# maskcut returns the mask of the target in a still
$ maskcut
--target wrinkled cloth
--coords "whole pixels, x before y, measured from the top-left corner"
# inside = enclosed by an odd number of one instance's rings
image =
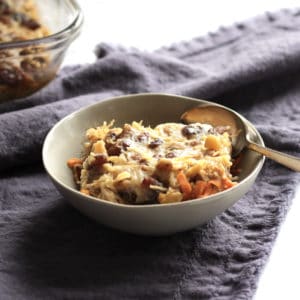
[[[131,235],[107,228],[83,216],[63,200],[44,171],[41,160],[41,149],[46,134],[56,122],[68,114],[82,107],[116,95],[144,92],[165,92],[212,100],[233,108],[250,120],[261,133],[267,146],[295,155],[300,151],[300,9],[271,13],[228,27],[202,37],[149,52],[101,44],[96,49],[97,58],[95,63],[64,68],[53,82],[30,97],[0,104],[0,299],[251,299],[255,292],[261,271],[266,263],[279,229],[291,204],[299,175],[271,161],[267,160],[256,182],[248,193],[232,207],[206,224],[192,230],[165,237],[147,237]]]

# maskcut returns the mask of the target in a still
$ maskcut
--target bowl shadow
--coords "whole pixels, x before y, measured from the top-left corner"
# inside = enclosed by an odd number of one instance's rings
[[[21,275],[24,279],[25,283],[34,288],[45,289],[51,288],[77,290],[89,289],[95,292],[100,292],[104,295],[110,293],[117,288],[121,294],[122,289],[134,284],[136,293],[141,288],[159,282],[163,284],[173,285],[173,291],[181,278],[183,271],[182,266],[188,263],[190,255],[193,250],[193,242],[195,230],[164,237],[145,237],[120,232],[103,226],[85,217],[61,200],[51,208],[33,217],[31,223],[26,226],[21,242],[17,248],[15,254],[21,261]]]

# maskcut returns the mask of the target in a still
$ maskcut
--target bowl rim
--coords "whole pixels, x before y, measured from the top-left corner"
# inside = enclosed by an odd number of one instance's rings
[[[65,40],[69,39],[71,37],[72,39],[76,37],[80,30],[82,26],[83,22],[83,14],[81,9],[79,5],[76,0],[68,0],[71,5],[75,11],[75,15],[71,22],[65,27],[59,31],[41,38],[31,39],[22,41],[18,41],[6,42],[0,43],[0,50],[6,49],[17,48],[41,44],[53,44],[60,43]]]
[[[217,105],[233,111],[247,121],[252,130],[254,131],[259,141],[260,145],[264,146],[263,138],[253,124],[248,120],[237,112],[223,105],[210,101],[191,97],[167,93],[137,93],[135,94],[129,94],[106,98],[100,101],[83,107],[69,114],[56,123],[49,131],[44,140],[42,151],[42,161],[46,171],[52,180],[65,189],[72,193],[74,193],[78,196],[82,197],[91,202],[96,202],[104,205],[113,206],[121,208],[132,208],[137,209],[154,208],[161,207],[159,208],[173,207],[185,205],[194,205],[197,203],[207,203],[216,201],[224,195],[230,193],[239,188],[240,184],[244,184],[259,173],[265,161],[265,156],[258,154],[260,157],[258,163],[248,176],[246,177],[236,185],[227,190],[222,191],[204,198],[200,198],[192,199],[187,201],[161,204],[149,204],[145,205],[127,204],[123,204],[109,201],[80,193],[81,192],[67,185],[53,175],[48,169],[46,161],[46,151],[48,147],[48,144],[56,129],[63,123],[78,116],[86,111],[91,109],[106,102],[119,101],[122,99],[127,99],[141,97],[173,97],[181,99],[197,101],[209,104]]]

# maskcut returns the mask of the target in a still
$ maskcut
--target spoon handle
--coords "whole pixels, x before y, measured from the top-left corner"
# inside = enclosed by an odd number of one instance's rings
[[[249,142],[247,146],[250,149],[257,152],[262,154],[267,157],[291,169],[295,171],[296,171],[300,172],[300,158],[283,153],[269,148],[267,148],[251,142]]]

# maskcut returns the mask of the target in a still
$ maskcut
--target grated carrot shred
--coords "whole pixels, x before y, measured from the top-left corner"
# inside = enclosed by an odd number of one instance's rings
[[[202,180],[198,180],[195,184],[193,188],[192,194],[193,196],[193,198],[198,198],[202,197],[205,191],[207,184],[206,182]]]
[[[181,192],[183,193],[183,200],[186,200],[190,198],[192,190],[192,187],[183,171],[180,171],[177,175],[177,180],[179,184]]]
[[[226,178],[224,179],[223,180],[223,185],[224,189],[228,189],[236,185],[237,183],[230,180],[231,179]]]
[[[72,158],[68,159],[67,163],[68,167],[72,168],[73,167],[78,164],[82,164],[82,160],[78,158]]]

